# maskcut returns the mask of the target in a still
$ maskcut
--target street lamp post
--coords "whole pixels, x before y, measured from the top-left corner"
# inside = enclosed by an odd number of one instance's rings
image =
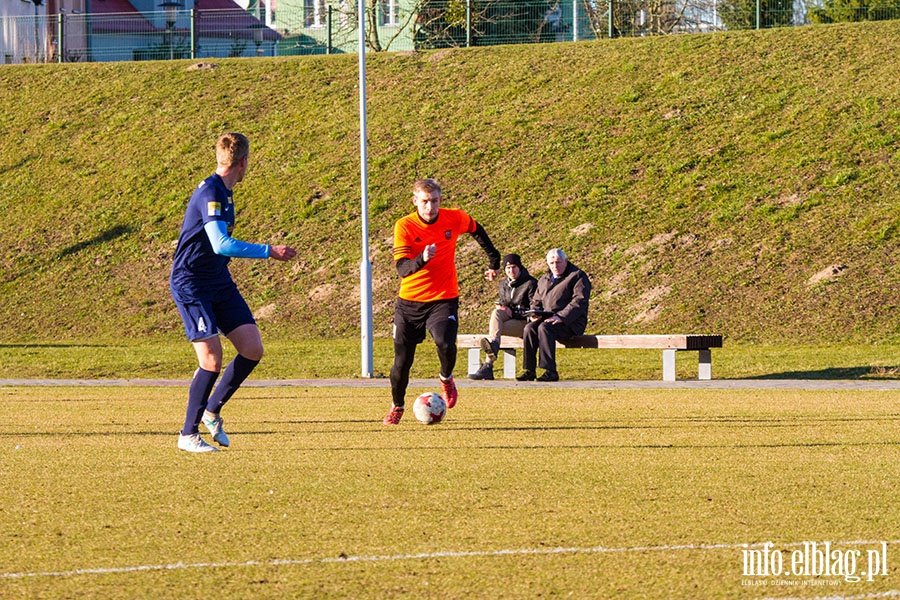
[[[358,41],[360,134],[361,201],[362,239],[362,255],[360,263],[361,334],[361,377],[370,378],[374,377],[373,360],[373,310],[372,287],[372,266],[369,254],[369,214],[367,152],[366,76],[365,49],[365,28],[366,0],[358,0],[358,19],[359,37]]]
[[[169,51],[169,59],[174,59],[174,28],[177,18],[177,11],[183,8],[183,4],[181,0],[164,0],[158,5],[165,10],[166,31],[167,43]]]
[[[263,54],[263,49],[261,48],[264,38],[264,32],[267,27],[261,22],[257,21],[251,25],[252,35],[256,48],[257,58]]]

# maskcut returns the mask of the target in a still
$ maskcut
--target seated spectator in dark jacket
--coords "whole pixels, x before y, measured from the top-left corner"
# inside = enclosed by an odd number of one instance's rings
[[[515,379],[522,381],[535,381],[550,382],[559,380],[556,359],[556,343],[583,334],[586,329],[591,283],[586,274],[567,260],[565,253],[560,249],[552,249],[546,254],[549,272],[540,278],[531,305],[532,312],[524,329],[523,337],[524,343],[523,373]],[[540,377],[536,377],[536,370],[538,366],[546,371]]]
[[[488,336],[481,339],[481,347],[486,355],[486,360],[478,370],[468,377],[474,380],[493,380],[493,365],[499,351],[501,335],[522,337],[527,319],[526,312],[529,308],[538,282],[522,264],[519,254],[507,254],[501,263],[508,278],[499,282],[499,298],[490,316]]]

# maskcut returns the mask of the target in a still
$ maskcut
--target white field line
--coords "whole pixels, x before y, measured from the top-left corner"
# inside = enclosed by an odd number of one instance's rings
[[[565,547],[542,549],[512,549],[469,551],[447,551],[427,553],[365,556],[348,556],[300,559],[279,559],[264,561],[193,563],[176,563],[165,565],[147,565],[101,568],[89,568],[64,571],[51,571],[0,573],[0,579],[16,579],[46,577],[68,577],[82,575],[98,575],[154,571],[169,571],[193,569],[226,568],[344,563],[386,562],[390,561],[423,560],[442,558],[493,557],[532,555],[636,553],[647,552],[677,552],[697,550],[730,550],[763,547],[765,543],[716,543],[626,547]],[[843,541],[830,543],[834,546],[880,544],[884,541]],[[783,544],[775,544],[776,548],[800,546],[806,542],[794,542]],[[893,540],[885,543],[892,545],[900,544],[900,540]],[[888,596],[859,596],[858,598],[875,598]],[[891,595],[900,595],[900,592],[885,592]]]

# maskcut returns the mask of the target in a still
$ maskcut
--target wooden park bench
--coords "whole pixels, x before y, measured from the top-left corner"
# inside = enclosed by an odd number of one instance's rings
[[[661,349],[663,356],[663,381],[676,381],[675,356],[677,351],[698,351],[698,380],[711,380],[711,348],[722,348],[722,335],[675,334],[675,335],[585,335],[571,338],[565,342],[557,342],[557,348],[633,349]],[[516,377],[516,350],[523,348],[523,339],[515,337],[501,336],[500,352],[503,356],[503,378],[510,379]],[[468,349],[468,373],[473,374],[480,366],[480,342],[485,334],[458,334],[457,339],[457,347]]]

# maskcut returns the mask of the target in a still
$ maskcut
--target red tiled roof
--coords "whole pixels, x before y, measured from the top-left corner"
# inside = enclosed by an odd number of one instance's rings
[[[253,39],[254,30],[262,29],[264,41],[274,41],[282,37],[278,32],[266,26],[252,14],[243,9],[232,0],[195,0],[194,7],[197,17],[197,35],[201,37]],[[150,33],[164,31],[145,18],[143,14],[133,6],[129,0],[93,0],[91,7],[93,16],[92,31],[96,33]],[[183,27],[178,27],[178,31],[183,31]]]
[[[264,40],[269,41],[277,40],[282,37],[279,33],[268,27],[252,14],[241,8],[232,0],[195,0],[195,8],[197,15],[197,35],[203,37],[232,37],[252,39],[254,30],[258,28],[262,29]]]
[[[129,0],[93,0],[91,3],[91,12],[94,14],[121,13],[139,13],[134,7]]]
[[[93,0],[91,4],[92,24],[92,31],[96,33],[150,33],[160,30],[151,23],[133,6],[129,0]]]
[[[225,10],[229,9],[234,10],[244,10],[233,0],[195,0],[195,8],[198,10]]]

